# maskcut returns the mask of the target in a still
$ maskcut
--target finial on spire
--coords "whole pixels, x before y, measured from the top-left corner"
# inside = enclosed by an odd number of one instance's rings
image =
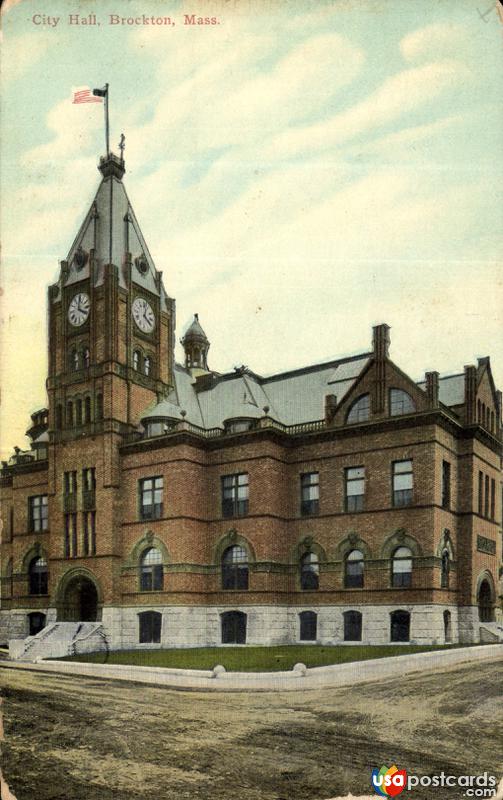
[[[121,152],[121,161],[124,161],[125,138],[125,137],[124,133],[121,133],[120,141],[118,146]]]

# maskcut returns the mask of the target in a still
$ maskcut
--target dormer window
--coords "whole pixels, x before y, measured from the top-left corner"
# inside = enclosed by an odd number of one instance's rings
[[[416,406],[414,401],[408,393],[400,389],[390,389],[390,416],[396,416],[414,413],[416,410]]]
[[[370,417],[370,394],[366,394],[359,397],[351,406],[347,416],[347,423],[350,424],[367,421]]]

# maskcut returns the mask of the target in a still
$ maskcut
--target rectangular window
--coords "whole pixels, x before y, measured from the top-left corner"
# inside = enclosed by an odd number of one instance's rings
[[[483,510],[483,473],[479,470],[478,483],[478,512],[480,516],[482,516]]]
[[[83,491],[93,491],[96,485],[95,468],[86,468],[82,470],[82,475]]]
[[[29,528],[30,532],[48,531],[48,495],[40,495],[38,496],[33,496],[28,498],[29,510]]]
[[[345,469],[345,507],[347,512],[361,511],[364,507],[365,481],[365,467],[354,467]]]
[[[65,514],[65,531],[64,548],[65,558],[78,556],[77,528],[77,514],[73,513]]]
[[[248,512],[249,482],[247,472],[241,474],[221,476],[222,517],[246,516]]]
[[[489,515],[489,478],[486,474],[485,478],[484,495],[484,516],[487,518]]]
[[[95,518],[95,511],[88,511],[83,513],[83,555],[95,555],[96,551],[96,541]]]
[[[491,485],[490,508],[490,515],[491,519],[495,520],[495,479],[491,479]]]
[[[162,517],[163,513],[163,476],[146,478],[139,481],[139,511],[141,519],[158,519]]]
[[[319,513],[319,474],[317,471],[312,473],[305,473],[300,475],[301,487],[301,515],[305,516],[310,515],[315,515]]]
[[[95,508],[95,489],[96,485],[95,468],[86,468],[82,470],[82,497],[83,509],[87,511]]]
[[[161,613],[153,611],[139,613],[139,643],[160,643],[161,635],[161,627],[162,617]]]
[[[407,506],[411,504],[413,499],[413,475],[412,460],[394,461],[392,465],[393,502],[393,506],[398,507]]]
[[[75,471],[64,472],[64,495],[71,495],[77,493],[77,472]]]
[[[447,509],[450,508],[451,496],[451,467],[450,463],[444,460],[442,463],[442,484],[441,488],[442,496],[441,500],[442,504],[442,507]]]

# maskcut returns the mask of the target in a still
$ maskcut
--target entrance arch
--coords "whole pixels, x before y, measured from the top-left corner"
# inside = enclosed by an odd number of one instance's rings
[[[479,618],[479,622],[489,622],[494,621],[494,609],[492,588],[487,578],[484,578],[481,582],[479,587],[477,599],[478,604]]]
[[[58,595],[58,612],[57,617],[58,621],[99,621],[101,617],[101,602],[100,593],[93,575],[85,571],[77,571],[65,576],[62,581]]]

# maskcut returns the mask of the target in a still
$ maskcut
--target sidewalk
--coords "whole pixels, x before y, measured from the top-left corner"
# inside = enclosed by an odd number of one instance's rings
[[[211,691],[293,691],[348,686],[418,672],[430,672],[467,663],[503,659],[503,645],[489,645],[392,657],[307,669],[298,664],[293,670],[286,672],[251,673],[225,672],[221,666],[211,671],[173,669],[167,668],[57,661],[31,663],[0,660],[0,669],[17,669],[68,675],[77,675],[102,679],[129,681],[162,686],[169,689]]]

